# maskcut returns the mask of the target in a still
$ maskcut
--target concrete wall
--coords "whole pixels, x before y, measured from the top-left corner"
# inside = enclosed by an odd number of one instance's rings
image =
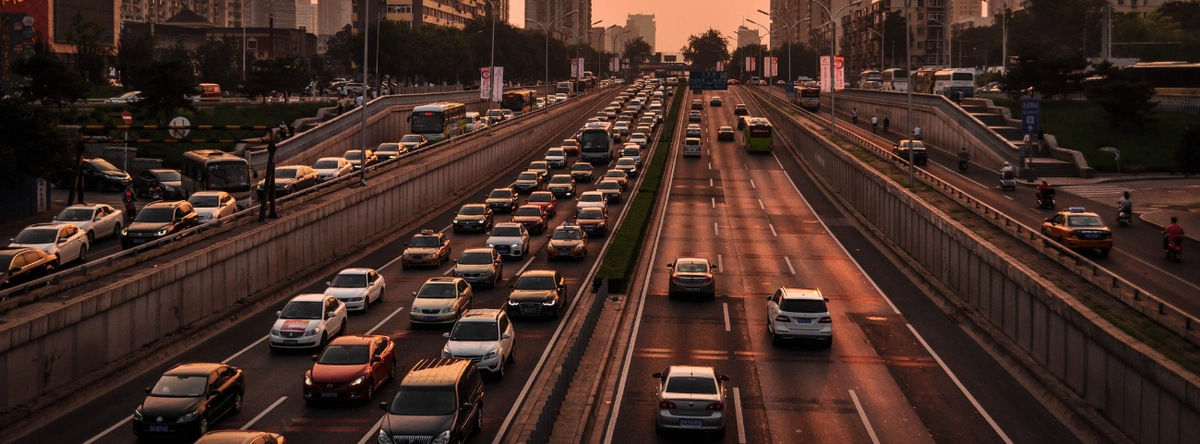
[[[796,147],[804,161],[864,218],[921,266],[958,295],[961,301],[983,316],[1026,354],[1050,372],[1084,403],[1132,440],[1144,443],[1200,443],[1200,378],[1132,338],[1047,281],[921,200],[774,108],[767,112],[779,135]]]
[[[239,299],[273,296],[273,288],[293,279],[300,279],[417,221],[444,204],[446,199],[472,190],[482,182],[474,180],[502,172],[560,135],[570,125],[612,97],[611,90],[556,106],[552,112],[538,112],[513,123],[499,126],[493,136],[473,135],[419,155],[414,161],[380,169],[364,188],[346,186],[287,209],[279,220],[263,224],[244,224],[228,236],[214,237],[156,258],[156,267],[111,275],[111,279],[68,299],[33,303],[8,312],[0,325],[0,416],[59,389],[72,387],[116,370],[112,364],[185,328],[198,328],[237,308]]]

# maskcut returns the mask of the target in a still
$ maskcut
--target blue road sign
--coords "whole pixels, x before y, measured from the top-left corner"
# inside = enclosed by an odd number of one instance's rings
[[[1022,121],[1021,125],[1022,133],[1031,135],[1037,133],[1040,126],[1040,101],[1036,98],[1022,98]]]
[[[689,86],[693,91],[712,90],[727,90],[728,86],[727,71],[690,71]]]

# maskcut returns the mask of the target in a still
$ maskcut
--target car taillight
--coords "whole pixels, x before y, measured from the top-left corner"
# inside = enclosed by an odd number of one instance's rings
[[[704,283],[711,283],[713,280],[713,278],[711,277],[707,277],[704,279]]]
[[[663,400],[664,401],[660,401],[659,405],[660,409],[675,409],[676,405],[672,402],[671,401]]]
[[[721,402],[712,402],[714,403],[710,403],[706,406],[706,410],[713,411],[719,411],[723,410],[723,403]]]
[[[775,319],[775,321],[784,322],[789,322],[790,318],[784,315],[777,315]]]
[[[678,283],[682,283],[682,279],[678,276],[672,276],[671,278],[672,282]]]
[[[819,319],[818,323],[830,323],[832,322],[831,317],[823,317]]]

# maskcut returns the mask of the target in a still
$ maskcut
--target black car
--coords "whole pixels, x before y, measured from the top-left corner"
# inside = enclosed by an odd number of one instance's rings
[[[576,162],[571,169],[571,177],[578,182],[590,182],[593,178],[594,172],[594,168],[590,163],[584,162]]]
[[[411,151],[423,148],[431,143],[425,136],[416,134],[405,134],[400,140],[400,145],[406,147],[408,151]]]
[[[516,180],[512,185],[513,189],[522,194],[528,194],[541,189],[543,177],[538,171],[529,170],[519,174]]]
[[[157,183],[162,194],[158,199],[165,200],[183,200],[187,198],[182,187],[182,177],[179,171],[171,169],[152,169],[143,171],[133,178],[133,189],[136,196],[150,197],[150,189]]]
[[[516,192],[510,188],[498,188],[491,191],[485,201],[486,205],[491,208],[494,212],[506,213],[512,213],[518,205],[518,196]]]
[[[468,231],[481,232],[489,232],[494,224],[494,214],[491,208],[484,204],[464,204],[455,216],[453,222],[453,229],[454,233],[466,232]]]
[[[174,201],[172,202],[155,202],[147,205],[139,211],[133,222],[122,232],[121,241],[122,247],[126,249],[163,238],[169,237],[198,225],[199,219],[191,204],[186,201]]]
[[[57,257],[34,248],[11,248],[0,250],[0,288],[6,288],[51,274],[59,266]]]
[[[574,196],[576,189],[576,184],[572,175],[566,174],[556,174],[551,177],[546,190],[551,191],[556,197],[569,197]]]
[[[709,106],[722,106],[722,100],[719,96],[715,96],[711,98],[709,102]]]
[[[216,363],[188,363],[172,366],[153,386],[145,389],[148,395],[145,400],[134,412],[132,421],[134,433],[139,437],[175,437],[179,436],[198,437],[208,432],[212,424],[224,417],[236,415],[241,411],[245,389],[245,382],[242,370],[232,366]]]
[[[749,112],[747,106],[739,103],[735,105],[734,111],[734,115],[738,116],[749,115]]]
[[[564,277],[556,270],[529,270],[516,277],[510,287],[514,289],[510,294],[505,304],[511,317],[539,317],[548,316],[554,318],[558,317],[565,299],[567,288]]]
[[[106,160],[99,158],[84,158],[81,167],[83,183],[85,188],[97,191],[121,191],[132,182],[128,173],[117,168]],[[75,172],[74,168],[63,169],[55,178],[55,181],[60,188],[69,188],[74,182]]]
[[[276,197],[282,197],[292,193],[299,192],[315,185],[319,182],[319,175],[313,168],[306,165],[288,165],[275,168],[275,193]],[[259,199],[265,198],[265,178],[257,184],[255,188]]]
[[[391,402],[380,402],[380,408],[387,412],[380,424],[378,442],[408,443],[447,442],[460,443],[481,430],[484,392],[482,378],[474,363],[467,359],[439,358],[419,360],[402,380]]]

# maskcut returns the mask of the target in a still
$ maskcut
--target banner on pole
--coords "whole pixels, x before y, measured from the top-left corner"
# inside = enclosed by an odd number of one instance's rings
[[[504,82],[503,78],[504,76],[504,67],[494,67],[493,76],[493,84],[491,94],[493,102],[501,102],[502,98]]]
[[[768,77],[778,77],[778,57],[770,57],[769,72]]]
[[[576,59],[577,66],[575,70],[577,73],[577,78],[581,79],[584,77],[585,67],[585,59],[581,57]]]
[[[820,56],[820,63],[819,74],[820,92],[830,92],[832,84],[830,71],[831,65],[829,56]]]
[[[725,62],[719,61],[718,61],[716,65],[716,70],[719,71],[725,71]]]
[[[571,78],[579,78],[577,59],[573,57],[570,61]]]
[[[835,75],[834,76],[834,86],[838,92],[843,91],[845,86],[844,71],[844,57],[840,56],[837,56],[834,62]]]
[[[491,67],[480,68],[480,100],[488,100],[491,95],[491,88],[492,84],[490,75]]]
[[[753,57],[745,57],[744,64],[743,62],[744,71],[749,72],[753,71]]]

